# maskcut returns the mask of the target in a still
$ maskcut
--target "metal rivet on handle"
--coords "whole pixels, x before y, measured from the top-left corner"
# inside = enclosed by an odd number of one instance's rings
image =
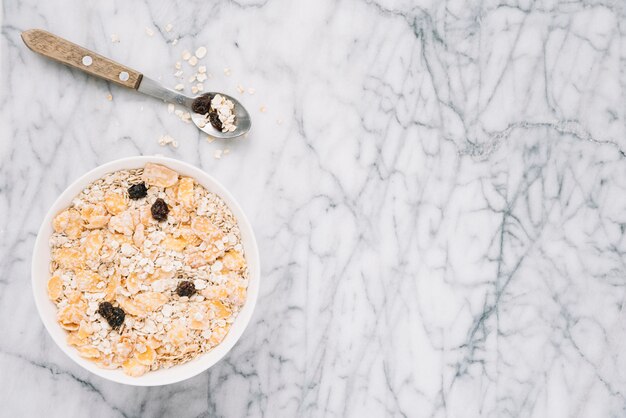
[[[122,81],[127,81],[129,78],[129,74],[127,72],[123,71],[119,73],[119,79]]]
[[[93,58],[87,55],[82,58],[82,64],[86,66],[90,66],[93,62]]]

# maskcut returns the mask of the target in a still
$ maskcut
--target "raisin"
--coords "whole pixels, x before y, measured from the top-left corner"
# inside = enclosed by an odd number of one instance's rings
[[[169,209],[166,202],[162,198],[157,198],[151,208],[151,213],[153,218],[158,221],[165,221],[169,212]]]
[[[184,297],[189,297],[193,295],[196,291],[194,283],[190,281],[183,281],[178,284],[178,285],[176,289],[176,292],[179,296]]]
[[[198,103],[194,101],[192,106],[192,110],[196,113],[203,115],[207,114],[209,112],[209,108],[204,104],[202,103]]]
[[[125,313],[122,308],[117,307],[113,307],[110,302],[103,302],[99,304],[98,312],[108,323],[113,329],[117,329],[121,326],[124,321],[125,317]]]
[[[109,317],[112,313],[113,305],[109,302],[103,302],[99,304],[98,313],[105,318]]]
[[[192,103],[192,110],[196,113],[203,115],[209,113],[210,109],[211,102],[214,96],[209,93],[207,93],[195,99]]]
[[[209,120],[212,126],[216,129],[220,131],[222,131],[222,123],[219,118],[218,113],[215,111],[210,111],[209,114]]]
[[[112,328],[115,329],[119,329],[119,327],[123,324],[125,317],[125,313],[122,308],[118,307],[114,307],[112,315],[108,318],[107,317],[107,321]]]
[[[128,188],[129,197],[134,200],[136,200],[147,196],[147,190],[146,186],[144,182],[141,183],[133,185]]]

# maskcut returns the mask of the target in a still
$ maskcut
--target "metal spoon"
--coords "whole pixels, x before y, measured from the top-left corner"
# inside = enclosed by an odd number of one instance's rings
[[[87,73],[135,90],[158,99],[183,106],[190,110],[192,120],[197,127],[204,132],[216,138],[228,139],[238,137],[248,132],[251,126],[250,115],[240,102],[227,94],[210,92],[213,94],[219,94],[232,101],[234,105],[236,130],[232,132],[223,132],[215,128],[207,122],[204,116],[196,113],[191,109],[195,98],[186,96],[176,91],[166,88],[159,83],[128,67],[124,66],[98,54],[41,29],[33,29],[22,32],[21,36],[25,44],[33,51],[74,68],[79,69]]]

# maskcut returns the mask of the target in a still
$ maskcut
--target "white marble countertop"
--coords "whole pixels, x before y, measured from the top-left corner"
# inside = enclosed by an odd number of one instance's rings
[[[100,2],[70,1],[3,0],[0,79],[0,406],[3,416],[126,416],[263,416],[594,417],[626,414],[626,323],[623,310],[626,297],[626,73],[625,69],[626,11],[614,1],[386,1],[366,0],[291,2],[285,0]],[[94,377],[69,360],[52,342],[38,317],[31,294],[30,259],[35,236],[44,215],[56,196],[76,177],[102,163],[121,157],[159,153],[193,163],[221,180],[239,200],[254,226],[261,251],[263,281],[255,315],[245,334],[228,356],[208,371],[183,383],[155,388],[126,387]],[[252,110],[253,129],[248,138],[226,143],[210,142],[193,126],[182,122],[159,102],[56,65],[29,51],[20,40],[21,30],[42,27],[173,85],[175,64],[184,50],[204,45],[211,51],[203,61],[212,75],[205,88],[234,94]],[[158,139],[167,133],[178,141],[178,148],[159,146]],[[216,160],[216,150],[230,151]],[[185,80],[191,73],[184,63]]]

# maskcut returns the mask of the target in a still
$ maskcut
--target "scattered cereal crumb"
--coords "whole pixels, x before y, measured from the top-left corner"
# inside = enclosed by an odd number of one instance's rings
[[[191,76],[188,80],[189,83],[194,83],[192,82],[196,81],[196,76],[195,74]]]
[[[198,73],[202,74],[206,73],[206,66],[202,65],[198,67]]]
[[[180,91],[182,91],[184,89],[184,85],[179,83],[179,85],[178,83],[175,87],[175,90]]]
[[[192,66],[195,66],[198,62],[198,58],[195,56],[191,56],[189,60],[188,59],[188,64]]]
[[[183,60],[186,61],[187,61],[191,58],[191,54],[188,50],[184,50],[186,51],[183,51],[182,56],[181,54]]]
[[[266,108],[265,106],[262,106],[259,108],[260,112],[265,113],[267,109]]]
[[[146,27],[145,29],[145,33],[149,36],[153,36],[154,35],[154,31],[150,28]]]
[[[114,43],[118,43],[120,42],[119,38],[117,34],[112,34],[111,37],[111,42]]]
[[[207,142],[210,143],[214,142],[215,140],[215,138],[211,136],[207,136]]]
[[[174,112],[175,108],[174,104],[170,104],[172,103],[168,104],[168,113],[170,113],[170,114]]]
[[[231,71],[230,68],[224,68],[224,70],[223,71],[225,76],[229,76],[231,75]]]
[[[191,87],[191,90],[193,94],[199,93],[198,92],[198,90],[197,85],[196,87],[195,85]]]
[[[204,91],[204,85],[202,83],[198,83],[196,86],[199,92],[200,91]]]
[[[207,78],[206,74],[202,73],[200,73],[196,75],[196,77],[197,81],[202,82],[206,80]]]
[[[254,88],[250,88],[249,87],[248,92],[250,95],[254,95],[256,91]]]
[[[245,89],[240,83],[237,87],[238,92],[242,94],[245,92]]]
[[[173,26],[171,23],[167,23],[169,24],[166,24],[165,29],[166,32],[170,32],[172,30]]]
[[[178,39],[174,39],[172,42],[172,45],[176,45],[178,43]]]
[[[111,94],[108,94],[107,96],[107,100],[112,101],[113,97]]]
[[[179,70],[182,68],[182,65],[180,61],[177,61],[175,65],[175,67],[178,71]]]
[[[174,76],[178,78],[182,78],[183,74],[183,71],[182,70],[178,70],[175,74],[174,72]]]
[[[164,146],[170,145],[174,148],[178,148],[178,142],[173,138],[169,135],[162,135],[159,139],[159,145]]]
[[[214,154],[214,158],[216,159],[220,159],[223,153],[224,152],[220,149],[216,150],[215,150]]]
[[[207,50],[205,47],[201,46],[195,52],[196,57],[200,59],[204,58],[206,56]]]
[[[230,153],[230,149],[226,148],[228,149],[224,149],[223,154],[226,155]]]

